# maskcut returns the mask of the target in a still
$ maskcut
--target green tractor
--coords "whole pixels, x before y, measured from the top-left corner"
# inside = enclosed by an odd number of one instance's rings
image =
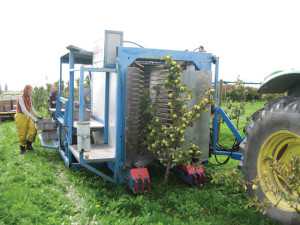
[[[266,104],[263,108],[252,115],[251,121],[245,130],[247,137],[242,144],[244,151],[244,166],[243,168],[247,181],[249,181],[251,194],[257,198],[260,203],[269,202],[266,212],[268,216],[284,224],[295,225],[300,225],[300,180],[300,173],[299,169],[300,157],[300,71],[291,70],[289,71],[279,71],[272,74],[266,78],[259,90],[260,93],[285,93],[283,97],[273,100]],[[296,172],[292,174],[278,173],[279,168],[290,168],[284,172],[292,171]],[[290,185],[286,180],[292,180],[296,188],[291,189]],[[256,186],[251,182],[256,179]]]

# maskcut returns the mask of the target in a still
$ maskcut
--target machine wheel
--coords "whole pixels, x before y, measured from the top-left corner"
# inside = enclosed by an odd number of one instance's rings
[[[271,168],[270,157],[278,163],[290,165],[292,158],[296,157],[300,157],[300,98],[290,97],[285,97],[269,103],[264,108],[255,113],[252,117],[252,121],[246,130],[247,136],[245,145],[244,162],[244,173],[249,184],[251,184],[254,179],[258,178],[258,183],[257,188],[252,189],[254,185],[249,185],[250,194],[257,197],[260,202],[268,201],[272,204],[267,210],[267,216],[284,224],[293,225],[300,225],[300,213],[285,200],[278,201],[278,195],[269,190],[275,190],[281,194],[287,195],[293,199],[293,203],[300,211],[300,205],[295,193],[291,193],[286,186],[281,178],[276,175]]]

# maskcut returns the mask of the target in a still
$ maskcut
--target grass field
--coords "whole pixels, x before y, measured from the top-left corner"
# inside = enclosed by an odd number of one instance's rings
[[[41,148],[37,142],[35,146],[35,151],[20,156],[17,142],[15,126],[13,122],[2,122],[0,128],[0,224],[14,224],[19,225],[46,224],[168,224],[231,225],[268,225],[275,224],[253,209],[246,208],[248,201],[246,194],[237,190],[233,179],[230,184],[207,184],[201,189],[189,187],[184,184],[172,174],[168,185],[162,185],[163,175],[161,168],[155,167],[150,171],[153,178],[152,192],[144,195],[134,196],[122,186],[115,186],[84,170],[74,171],[66,169],[57,153]],[[229,171],[236,167],[237,162],[231,160],[228,165],[220,167],[210,166],[210,170],[224,172]],[[249,114],[262,106],[262,103],[247,104],[247,114]],[[225,134],[224,142],[230,143],[228,131],[224,130]],[[244,123],[246,117],[241,120]]]

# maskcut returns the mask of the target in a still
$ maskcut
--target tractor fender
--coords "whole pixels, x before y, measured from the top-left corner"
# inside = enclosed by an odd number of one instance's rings
[[[291,70],[281,71],[277,71],[273,73],[266,77],[258,91],[260,93],[283,93],[287,92],[289,96],[300,96],[300,70],[296,70],[292,69]]]

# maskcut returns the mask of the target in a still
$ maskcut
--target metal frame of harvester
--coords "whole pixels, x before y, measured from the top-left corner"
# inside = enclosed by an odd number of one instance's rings
[[[219,76],[219,58],[207,52],[199,52],[177,51],[152,49],[125,47],[121,46],[117,47],[117,61],[114,66],[99,68],[91,66],[92,62],[91,54],[88,52],[73,46],[68,46],[69,53],[61,57],[60,62],[60,82],[55,113],[55,119],[58,123],[59,143],[59,152],[67,167],[82,166],[109,181],[120,183],[125,181],[128,176],[128,171],[124,170],[125,158],[125,152],[124,141],[125,131],[124,127],[125,119],[125,91],[126,73],[128,66],[137,59],[151,59],[160,60],[167,55],[178,61],[188,61],[193,63],[197,69],[211,71],[214,64],[214,87],[215,91],[214,98],[216,103],[219,102],[218,82]],[[82,151],[79,152],[79,156],[74,157],[73,141],[74,129],[74,118],[73,114],[74,98],[74,76],[75,72],[80,72],[79,93],[79,121],[84,121],[85,115],[84,86],[84,74],[88,73],[94,76],[106,76],[105,93],[105,113],[104,118],[97,118],[98,123],[103,125],[104,131],[104,144],[108,144],[109,122],[109,81],[111,73],[117,73],[117,97],[116,146],[115,156],[102,160],[100,164],[104,164],[113,172],[109,175],[103,172],[98,165],[85,159]],[[244,139],[224,111],[215,104],[212,111],[213,115],[211,154],[220,155],[226,155],[238,160],[242,160],[242,154],[234,150],[223,149],[218,145],[219,125],[219,118],[222,118],[234,136],[238,144]],[[68,98],[62,97],[61,83],[62,83],[62,64],[68,64],[69,70],[69,94]],[[80,68],[74,69],[77,64],[81,65]],[[64,104],[65,111],[61,111]]]

